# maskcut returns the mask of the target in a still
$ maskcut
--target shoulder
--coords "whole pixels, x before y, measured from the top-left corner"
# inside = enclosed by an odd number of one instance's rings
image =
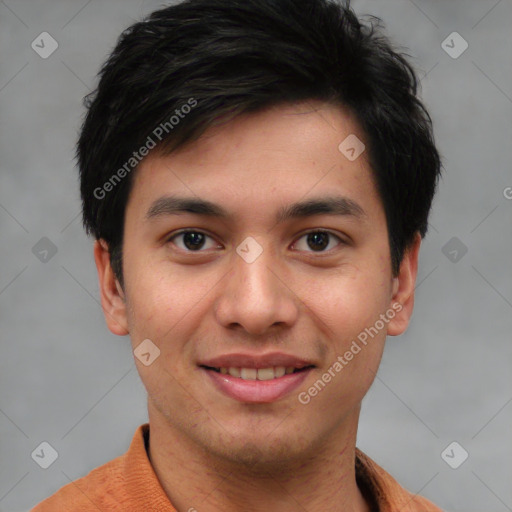
[[[404,488],[386,471],[360,450],[356,448],[356,472],[358,484],[364,487],[378,507],[379,512],[396,512],[397,509],[403,512],[443,512],[443,510],[425,498],[416,494],[410,492]]]
[[[138,426],[130,446],[126,453],[94,469],[85,476],[66,485],[54,494],[33,508],[30,512],[96,512],[100,511],[147,512],[176,512],[160,484],[154,472],[147,454],[147,444],[149,440],[149,423]]]
[[[30,512],[46,512],[64,510],[72,512],[80,512],[104,510],[114,510],[121,505],[118,498],[123,479],[122,471],[124,455],[94,469],[85,476],[69,483],[52,495],[34,507]]]
[[[30,512],[47,512],[64,510],[68,512],[80,512],[104,510],[134,510],[139,509],[150,510],[153,499],[162,503],[168,502],[154,474],[147,456],[145,444],[149,433],[149,424],[142,424],[136,430],[129,448],[126,453],[90,471],[87,475],[64,486],[54,494],[34,507]]]

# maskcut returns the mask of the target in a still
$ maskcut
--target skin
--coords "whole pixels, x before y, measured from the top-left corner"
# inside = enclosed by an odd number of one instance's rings
[[[160,482],[177,510],[186,511],[193,507],[202,512],[322,510],[370,511],[355,482],[354,453],[361,402],[372,383],[379,366],[386,336],[404,333],[412,312],[420,242],[419,233],[405,254],[398,277],[392,275],[385,214],[365,154],[350,162],[337,147],[350,133],[366,140],[355,119],[342,109],[315,101],[243,116],[207,131],[202,138],[167,156],[151,153],[139,166],[126,209],[123,252],[124,291],[113,276],[106,243],[96,240],[94,251],[107,327],[117,335],[130,335],[133,350],[148,337],[160,350],[160,355],[149,367],[134,359],[148,395],[148,409],[151,432],[149,456]],[[199,360],[223,354],[280,351],[310,360],[316,365],[298,389],[272,403],[244,404],[217,391],[197,365]],[[279,207],[301,200],[336,194],[353,200],[365,211],[363,216],[323,214],[276,223],[274,217]],[[307,391],[366,328],[372,325],[394,305],[402,308],[306,406],[297,401],[299,392]],[[224,207],[233,217],[221,220],[189,213],[144,219],[151,203],[166,193],[206,199]],[[253,263],[247,263],[235,250],[250,235],[264,251]],[[204,245],[194,251],[182,235],[169,240],[176,231],[190,227],[207,234]],[[308,232],[321,229],[332,233],[327,247],[306,237]]]

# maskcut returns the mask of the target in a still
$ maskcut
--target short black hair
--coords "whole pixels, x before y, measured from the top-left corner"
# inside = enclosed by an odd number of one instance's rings
[[[430,115],[417,95],[419,82],[413,67],[382,33],[380,17],[368,16],[369,22],[358,19],[348,0],[337,2],[333,0],[186,0],[180,3],[159,9],[122,32],[115,47],[101,68],[97,88],[83,99],[87,109],[76,149],[81,185],[83,223],[87,233],[107,242],[113,270],[122,286],[122,246],[125,211],[137,165],[151,148],[168,153],[199,138],[207,128],[245,113],[257,112],[275,106],[310,100],[319,100],[345,109],[354,114],[364,134],[368,160],[386,213],[393,275],[397,275],[404,252],[419,232],[423,238],[427,232],[428,218],[441,170],[440,156],[435,146]]]

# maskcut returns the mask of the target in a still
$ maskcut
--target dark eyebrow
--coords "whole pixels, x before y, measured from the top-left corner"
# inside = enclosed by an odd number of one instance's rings
[[[358,218],[366,216],[364,210],[358,203],[351,199],[341,196],[332,196],[328,197],[317,198],[299,202],[280,208],[276,216],[276,222],[280,223],[292,218],[300,218],[325,214],[329,215],[352,216]]]
[[[359,218],[366,216],[362,207],[356,202],[351,199],[341,196],[332,196],[312,199],[288,205],[279,209],[276,216],[276,222],[281,223],[293,218],[301,218],[324,214],[348,216]],[[225,219],[230,219],[230,214],[222,207],[207,200],[174,196],[163,196],[154,201],[146,213],[146,219],[148,220],[167,215],[176,215],[188,213]]]

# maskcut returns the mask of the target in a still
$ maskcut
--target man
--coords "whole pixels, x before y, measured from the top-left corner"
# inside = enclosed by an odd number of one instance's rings
[[[416,75],[408,63],[375,28],[361,23],[348,5],[326,0],[190,0],[158,11],[125,31],[102,69],[99,86],[91,98],[77,148],[85,229],[95,237],[94,251],[105,318],[111,332],[130,336],[138,371],[148,394],[149,423],[139,426],[127,453],[68,485],[33,509],[37,511],[215,511],[440,511],[425,499],[411,494],[355,446],[361,402],[375,378],[387,335],[403,334],[412,315],[419,250],[442,164],[433,141],[430,117],[416,96]]]

